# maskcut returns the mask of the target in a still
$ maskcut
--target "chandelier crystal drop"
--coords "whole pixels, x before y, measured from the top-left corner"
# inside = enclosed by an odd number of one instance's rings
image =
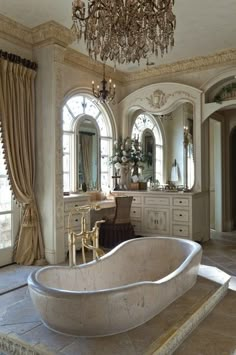
[[[108,82],[107,81],[105,78],[105,63],[103,63],[103,79],[101,82],[101,89],[99,85],[97,85],[97,89],[96,90],[94,85],[95,85],[94,81],[92,81],[92,91],[94,96],[102,103],[108,103],[114,100],[115,94],[116,86],[114,83],[112,86],[112,81],[110,78]]]
[[[72,4],[72,17],[73,23],[72,30],[79,41],[83,37],[87,45],[89,56],[96,60],[99,58],[104,62],[110,60],[118,64],[140,62],[141,59],[147,59],[153,54],[157,56],[168,52],[168,49],[174,47],[174,32],[176,25],[176,18],[172,11],[174,0],[91,0],[85,2],[81,0],[74,0]]]

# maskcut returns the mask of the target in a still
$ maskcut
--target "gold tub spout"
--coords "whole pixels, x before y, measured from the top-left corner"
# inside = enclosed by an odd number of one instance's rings
[[[81,206],[79,207],[75,207],[70,211],[68,219],[68,233],[69,255],[69,266],[76,266],[76,239],[80,239],[82,243],[82,253],[83,263],[86,263],[85,248],[93,251],[93,259],[97,259],[104,254],[103,250],[99,247],[99,232],[100,224],[105,222],[104,220],[96,221],[95,225],[91,231],[87,230],[86,223],[86,214],[90,212],[91,209],[98,209],[97,206],[92,207],[90,206]],[[81,233],[75,233],[72,228],[70,221],[72,215],[76,212],[81,214]]]

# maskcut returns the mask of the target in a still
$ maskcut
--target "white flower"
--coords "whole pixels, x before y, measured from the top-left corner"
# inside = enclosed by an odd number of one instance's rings
[[[127,157],[125,156],[124,155],[121,159],[123,163],[126,163],[127,161]]]

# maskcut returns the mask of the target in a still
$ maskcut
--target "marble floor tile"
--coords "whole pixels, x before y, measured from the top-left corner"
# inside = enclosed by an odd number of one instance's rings
[[[41,344],[42,344],[50,349],[50,351],[54,351],[56,354],[61,350],[72,343],[75,339],[75,337],[70,336],[57,333],[49,329],[44,325],[41,323],[39,326],[35,327],[22,335],[21,338],[24,341],[32,345]]]
[[[108,337],[94,338],[78,338],[71,344],[66,347],[60,351],[60,354],[69,355],[137,355],[136,351],[131,341],[128,336],[129,335],[117,335]]]
[[[220,336],[216,333],[208,329],[203,329],[200,325],[187,339],[172,355],[236,355],[236,338],[225,335]]]

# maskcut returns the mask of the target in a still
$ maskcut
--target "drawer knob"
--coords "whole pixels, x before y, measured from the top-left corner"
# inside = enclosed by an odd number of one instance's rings
[[[180,218],[182,215],[183,214],[179,214]]]
[[[78,204],[75,204],[75,207],[78,207]]]
[[[179,201],[180,205],[182,202],[183,201]]]
[[[135,212],[137,211],[133,211],[133,214],[137,213]]]
[[[184,230],[180,229],[179,232],[182,232]]]
[[[78,219],[75,219],[76,222],[78,222]]]

